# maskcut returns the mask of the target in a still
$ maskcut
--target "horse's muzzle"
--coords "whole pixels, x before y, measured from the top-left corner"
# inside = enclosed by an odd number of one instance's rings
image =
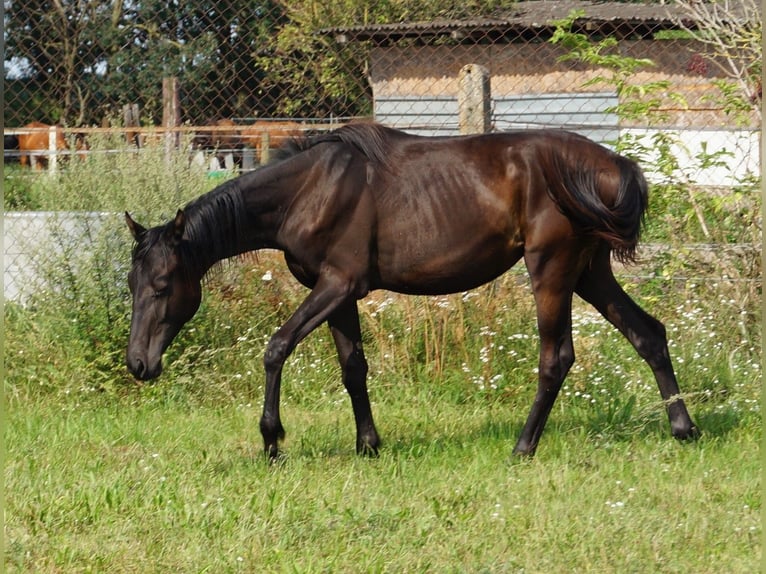
[[[162,364],[160,360],[154,367],[150,368],[145,360],[137,357],[132,357],[128,355],[126,362],[129,372],[137,379],[143,381],[147,381],[158,377],[162,371]]]

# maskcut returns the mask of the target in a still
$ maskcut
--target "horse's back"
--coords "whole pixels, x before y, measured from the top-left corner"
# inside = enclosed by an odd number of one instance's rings
[[[495,278],[516,263],[528,249],[573,248],[573,239],[581,236],[574,221],[564,214],[549,189],[562,181],[560,170],[583,164],[620,173],[613,165],[612,152],[579,135],[558,130],[533,130],[454,137],[420,137],[377,125],[354,125],[319,138],[305,161],[313,163],[304,177],[312,183],[303,187],[306,195],[290,205],[294,218],[285,228],[296,242],[312,246],[312,251],[324,251],[323,243],[337,241],[334,250],[347,254],[354,251],[362,259],[369,257],[370,288],[381,288],[408,293],[435,294],[467,290]]]

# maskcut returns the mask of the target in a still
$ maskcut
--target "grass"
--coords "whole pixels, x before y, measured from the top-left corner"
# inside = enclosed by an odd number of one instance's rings
[[[613,433],[594,424],[593,411],[557,408],[535,460],[515,462],[508,456],[525,413],[518,410],[434,400],[426,390],[375,391],[377,418],[386,443],[379,459],[363,459],[353,455],[351,413],[340,392],[312,403],[284,401],[287,427],[286,460],[272,468],[263,461],[257,424],[260,409],[253,404],[192,405],[160,389],[151,396],[100,399],[79,405],[37,403],[11,409],[8,427],[6,564],[9,572],[379,572],[754,572],[760,563],[760,465],[757,416],[696,409],[705,437],[693,444],[676,444],[656,416],[636,429],[637,422],[619,417],[613,422],[632,431]]]
[[[352,409],[341,385],[330,334],[322,328],[302,343],[285,367],[281,409],[287,432],[283,461],[270,467],[263,458],[258,423],[263,392],[262,357],[266,341],[304,296],[279,257],[267,254],[225,268],[206,283],[203,307],[166,354],[166,371],[156,385],[137,385],[122,365],[131,308],[124,281],[131,240],[118,216],[105,220],[106,236],[95,243],[88,260],[63,258],[44,272],[55,288],[32,298],[27,306],[5,305],[5,564],[7,572],[215,572],[610,572],[749,573],[759,569],[761,548],[760,496],[761,378],[760,271],[728,263],[725,269],[681,265],[670,255],[638,270],[621,271],[626,290],[665,323],[679,382],[703,438],[689,445],[674,441],[650,370],[623,339],[594,311],[578,301],[572,316],[577,360],[566,380],[534,460],[513,460],[510,453],[531,404],[537,377],[537,336],[533,303],[524,274],[512,272],[479,290],[442,298],[407,298],[377,292],[360,304],[374,410],[384,445],[377,460],[355,456]],[[64,170],[55,178],[15,180],[15,198],[34,207],[136,211],[140,220],[153,224],[169,217],[180,203],[213,183],[180,167],[118,155],[95,156],[84,168]],[[663,217],[650,220],[646,240],[659,241],[671,226],[679,243],[701,241],[696,212],[677,195],[654,194]],[[701,206],[718,241],[749,242],[761,227],[738,225],[742,204],[737,194]]]
[[[760,565],[760,365],[756,329],[724,299],[713,301],[717,313],[702,305],[694,289],[674,299],[666,321],[679,378],[704,437],[687,445],[673,440],[649,369],[603,320],[582,304],[575,305],[574,326],[577,361],[556,404],[535,459],[516,461],[510,455],[534,393],[536,350],[533,310],[527,288],[513,276],[471,294],[438,299],[400,298],[381,293],[362,305],[369,359],[371,396],[384,445],[378,460],[354,455],[351,407],[340,382],[328,333],[321,329],[301,345],[284,370],[283,417],[288,432],[282,463],[270,467],[263,458],[258,427],[262,389],[261,358],[265,339],[300,293],[275,266],[268,281],[258,279],[276,262],[265,257],[242,272],[258,276],[248,281],[221,278],[208,286],[205,307],[173,351],[163,380],[152,386],[99,387],[101,375],[84,370],[69,384],[24,386],[11,376],[9,417],[6,429],[6,564],[10,572],[751,572]],[[245,292],[256,288],[273,314],[242,317]],[[46,369],[25,373],[42,381]]]

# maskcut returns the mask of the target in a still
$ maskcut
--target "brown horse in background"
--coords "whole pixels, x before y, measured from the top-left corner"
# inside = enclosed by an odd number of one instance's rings
[[[195,148],[204,149],[224,150],[227,151],[233,150],[240,145],[240,139],[238,134],[237,125],[232,119],[219,119],[217,120],[211,120],[205,123],[205,127],[214,128],[208,130],[204,129],[200,129],[195,135],[192,142]]]
[[[513,452],[522,455],[534,454],[557,395],[574,360],[571,311],[574,293],[591,304],[625,336],[654,373],[675,437],[686,440],[699,434],[680,395],[663,324],[640,308],[619,285],[612,271],[611,255],[622,261],[633,261],[648,200],[648,186],[637,163],[574,133],[556,130],[536,130],[457,137],[419,137],[375,124],[354,124],[291,145],[280,160],[221,185],[182,208],[168,223],[148,229],[125,216],[136,243],[128,283],[133,299],[126,367],[139,380],[155,379],[162,372],[162,354],[200,306],[204,274],[223,259],[264,248],[282,250],[291,273],[311,292],[271,339],[265,352],[265,396],[260,428],[267,454],[275,459],[284,434],[279,407],[283,365],[297,345],[321,324],[329,324],[341,365],[342,381],[350,395],[356,426],[356,448],[359,453],[376,453],[380,443],[372,414],[366,382],[368,365],[364,355],[357,302],[377,288],[407,294],[433,295],[462,292],[492,281],[523,258],[532,283],[540,342],[537,394]]]
[[[241,165],[243,148],[253,149],[258,163],[265,163],[265,154],[263,149],[264,135],[268,140],[269,149],[279,148],[288,141],[302,136],[305,132],[305,127],[299,122],[275,120],[258,120],[249,125],[239,124],[230,119],[220,119],[207,122],[205,126],[213,129],[199,129],[193,140],[194,148],[206,150],[215,150],[218,157],[230,152],[234,155],[236,164]]]
[[[263,149],[264,135],[268,136],[269,148],[279,148],[289,141],[301,137],[305,132],[305,126],[297,122],[291,121],[265,120],[258,120],[241,131],[240,138],[244,145],[255,150],[256,158],[259,163],[264,163],[264,151]]]
[[[52,126],[39,122],[33,122],[24,126],[24,129],[30,128],[34,131],[18,134],[18,145],[20,153],[20,163],[25,166],[29,163],[33,169],[42,169],[48,164],[48,160],[50,153],[50,129]],[[63,129],[59,126],[55,126],[55,151],[62,151],[69,150],[69,146],[63,132]]]

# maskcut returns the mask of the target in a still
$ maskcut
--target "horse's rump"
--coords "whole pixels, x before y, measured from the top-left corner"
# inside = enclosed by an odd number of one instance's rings
[[[564,215],[582,230],[607,241],[617,259],[624,262],[633,261],[648,203],[648,185],[639,166],[633,161],[580,136],[565,133],[563,137],[574,137],[569,146],[545,146],[542,155],[548,194]]]

